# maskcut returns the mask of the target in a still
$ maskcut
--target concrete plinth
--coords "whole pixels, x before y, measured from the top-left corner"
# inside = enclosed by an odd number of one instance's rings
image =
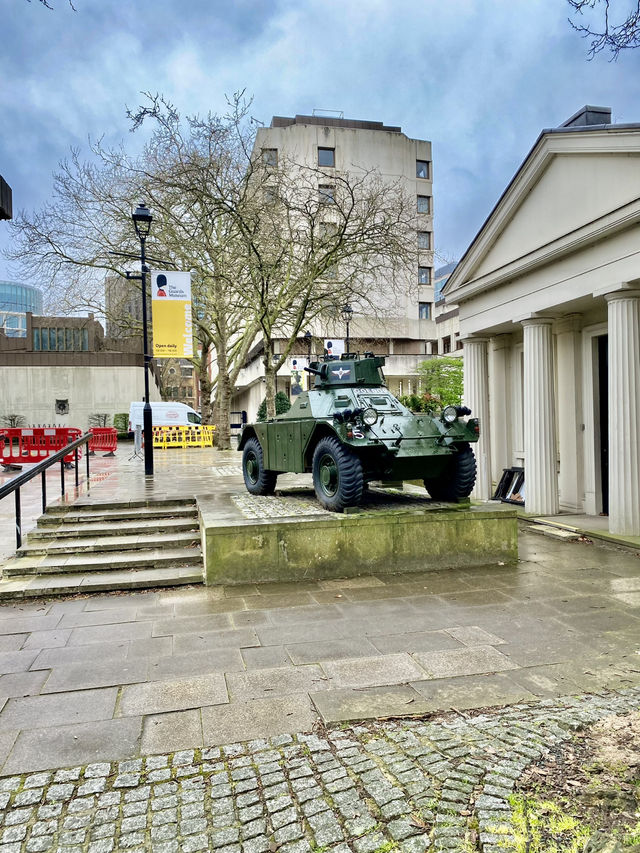
[[[486,565],[517,560],[516,510],[442,504],[406,496],[370,493],[368,503],[356,514],[327,513],[317,506],[311,490],[301,490],[297,493],[258,499],[246,494],[229,496],[228,512],[221,513],[219,503],[215,508],[202,501],[200,509],[206,584],[230,584],[351,577],[362,575]]]

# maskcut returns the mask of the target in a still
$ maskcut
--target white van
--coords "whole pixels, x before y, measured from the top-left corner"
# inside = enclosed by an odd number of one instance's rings
[[[194,410],[185,404],[177,402],[173,403],[167,402],[151,402],[152,416],[152,426],[185,426],[201,424],[201,416]],[[129,432],[133,433],[138,425],[143,426],[143,418],[144,402],[132,402],[130,406],[129,419]]]

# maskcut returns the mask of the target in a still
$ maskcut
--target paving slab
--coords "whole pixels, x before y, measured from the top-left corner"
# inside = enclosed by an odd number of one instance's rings
[[[221,648],[208,651],[182,655],[165,656],[161,658],[149,661],[149,680],[163,680],[219,672],[234,673],[244,669],[241,653],[238,648]]]
[[[61,725],[69,725],[98,720],[109,720],[113,717],[118,691],[116,687],[106,689],[88,690],[52,695],[44,695],[10,699],[0,714],[0,730],[44,728]]]
[[[245,648],[241,650],[242,657],[247,670],[271,668],[279,668],[283,666],[289,666],[294,665],[284,646],[261,646],[256,648]]]
[[[69,646],[50,649],[42,649],[31,666],[31,670],[51,669],[55,667],[62,667],[74,664],[88,662],[102,663],[108,661],[125,660],[129,646],[128,642],[108,642],[101,644],[95,643],[87,645]]]
[[[102,761],[130,758],[137,754],[142,724],[141,718],[128,717],[120,719],[21,731],[2,769],[3,774],[23,773]]]
[[[143,755],[198,748],[203,746],[202,722],[199,709],[145,716],[140,749]]]
[[[395,686],[355,689],[343,688],[309,694],[323,721],[327,724],[358,720],[377,719],[426,713],[432,709],[432,703],[428,701],[410,686],[399,686]]]
[[[351,660],[323,662],[323,667],[330,681],[331,689],[347,687],[370,687],[400,684],[422,679],[426,676],[424,669],[420,666],[407,654],[395,654]]]
[[[39,693],[44,683],[49,676],[49,670],[43,670],[9,674],[0,677],[0,697],[17,697],[31,695]]]
[[[26,649],[24,650],[16,651],[0,652],[0,675],[17,672],[26,672],[38,655],[38,649]]]
[[[203,705],[215,705],[229,702],[224,674],[211,674],[205,676],[177,679],[171,681],[153,682],[132,685],[123,687],[118,705],[117,716],[134,716],[150,714],[162,714],[167,712],[198,708]],[[0,725],[2,722],[2,714],[0,714]]]
[[[429,674],[433,678],[438,678],[456,676],[465,676],[509,670],[518,668],[516,664],[492,646],[477,646],[479,647],[424,653],[415,653],[414,657]]]
[[[148,680],[149,674],[149,662],[143,659],[137,660],[131,659],[123,661],[113,661],[101,663],[80,663],[57,667],[52,670],[49,678],[42,689],[42,693],[59,693],[81,689],[122,685]]]
[[[68,641],[68,646],[98,644],[125,641],[136,639],[147,639],[151,637],[152,622],[126,622],[107,625],[98,625],[74,628]]]
[[[462,648],[462,643],[456,639],[447,631],[433,631],[402,633],[380,636],[374,634],[369,636],[369,640],[377,650],[384,654],[390,654],[403,652],[432,651],[437,650]]]
[[[250,740],[257,738],[266,738],[298,731],[310,731],[317,720],[317,715],[306,692],[301,694],[291,694],[283,698],[266,698],[247,701],[238,706],[221,706],[202,708],[203,737],[205,746],[231,743],[239,739]]]
[[[286,645],[286,650],[294,664],[316,663],[323,661],[347,659],[373,656],[377,654],[377,649],[367,640],[363,638],[355,638],[347,640],[328,640],[317,642]]]
[[[175,654],[189,654],[195,652],[203,652],[210,649],[229,648],[246,648],[260,645],[255,631],[250,628],[239,628],[234,630],[222,631],[209,631],[191,634],[178,634],[174,636],[173,645]]]
[[[285,667],[257,670],[253,672],[243,672],[231,673],[227,674],[227,683],[229,691],[230,701],[237,703],[273,696],[283,696],[321,690],[329,688],[328,677],[319,666],[313,664],[295,667]]]
[[[462,710],[532,701],[536,699],[536,694],[524,684],[512,679],[508,676],[497,673],[467,678],[443,678],[418,682],[412,682],[411,686],[422,698],[427,710],[432,712],[437,710],[450,709]]]

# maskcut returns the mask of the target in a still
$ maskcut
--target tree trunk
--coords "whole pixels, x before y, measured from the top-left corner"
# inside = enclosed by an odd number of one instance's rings
[[[230,409],[232,396],[226,361],[225,359],[223,364],[218,361],[218,375],[215,399],[216,443],[219,450],[227,450],[231,449],[230,423]]]
[[[271,348],[265,341],[265,353],[264,357],[265,379],[266,415],[267,419],[275,418],[276,414],[275,398],[276,394],[276,374],[274,368]]]
[[[202,423],[206,425],[213,423],[211,398],[212,394],[212,383],[209,375],[208,366],[210,346],[202,344],[202,354],[198,364],[198,377],[200,385],[201,413]]]

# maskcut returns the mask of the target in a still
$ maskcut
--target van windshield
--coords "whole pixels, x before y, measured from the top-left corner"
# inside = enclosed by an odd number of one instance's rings
[[[188,421],[191,423],[197,424],[201,424],[201,417],[194,413],[190,412],[187,413]]]

